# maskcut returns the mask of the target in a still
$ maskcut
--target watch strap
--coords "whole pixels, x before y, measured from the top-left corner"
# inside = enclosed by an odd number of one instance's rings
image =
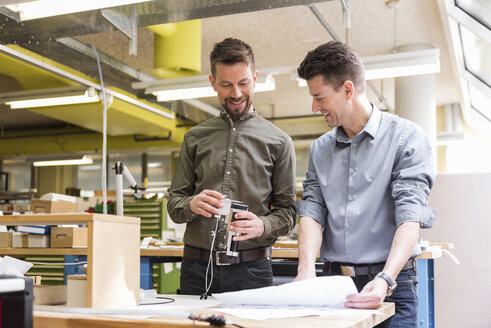
[[[381,278],[387,282],[388,286],[387,296],[390,296],[393,292],[397,286],[397,283],[387,274],[383,272],[379,272],[376,276],[375,278]]]

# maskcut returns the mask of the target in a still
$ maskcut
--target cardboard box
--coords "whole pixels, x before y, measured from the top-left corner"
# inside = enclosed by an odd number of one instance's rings
[[[67,278],[67,307],[87,307],[87,275],[68,275]]]
[[[12,246],[12,236],[13,238],[12,232],[0,232],[0,248],[11,248]]]
[[[1,211],[5,213],[11,212],[14,211],[14,205],[12,204],[0,204],[0,211]]]
[[[64,247],[62,248],[83,247],[88,247],[87,238],[88,233],[87,228],[83,227],[52,227],[51,230],[51,248],[57,248]]]
[[[15,205],[14,203],[13,211],[16,212],[25,212],[30,210],[30,205],[28,204],[20,204],[16,203]]]
[[[12,236],[12,247],[17,248],[27,248],[28,246],[28,234],[26,233],[14,232]]]
[[[55,201],[38,199],[39,198],[32,198],[30,204],[30,211],[37,213],[70,213],[77,212],[78,208],[76,203],[60,200]]]
[[[67,286],[63,285],[55,285],[51,286],[47,285],[35,285],[33,290],[34,296],[34,305],[59,305],[67,303]]]
[[[28,234],[28,248],[49,248],[50,236],[48,235],[44,235]]]

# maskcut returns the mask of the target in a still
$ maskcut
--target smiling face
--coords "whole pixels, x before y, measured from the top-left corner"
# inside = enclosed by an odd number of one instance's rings
[[[310,95],[313,97],[312,110],[315,113],[320,112],[324,117],[329,127],[346,126],[349,122],[349,102],[351,90],[351,81],[346,81],[337,91],[330,85],[325,83],[323,75],[318,75],[307,81]]]
[[[220,63],[216,63],[216,70],[215,77],[211,74],[209,78],[213,88],[217,93],[219,101],[225,111],[233,121],[236,121],[246,114],[252,111],[252,105],[254,97],[254,89],[257,77],[257,72],[252,72],[250,67],[251,66],[243,62],[239,62],[232,65],[228,65]]]

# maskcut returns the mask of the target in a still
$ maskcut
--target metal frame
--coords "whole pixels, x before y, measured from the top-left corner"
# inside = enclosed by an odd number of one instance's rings
[[[435,327],[435,307],[434,302],[435,298],[434,285],[434,259],[418,259],[417,261],[418,293],[418,327],[423,328],[431,328]]]

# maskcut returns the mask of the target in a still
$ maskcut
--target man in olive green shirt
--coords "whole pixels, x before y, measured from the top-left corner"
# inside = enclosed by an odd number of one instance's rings
[[[181,270],[181,293],[207,296],[208,292],[215,293],[270,286],[272,282],[272,270],[270,260],[271,247],[278,236],[285,235],[294,227],[296,221],[295,200],[295,155],[291,138],[273,124],[257,115],[253,107],[254,88],[258,74],[255,69],[253,52],[249,45],[237,39],[228,38],[215,45],[210,57],[211,70],[210,81],[224,110],[220,116],[206,121],[193,128],[185,135],[173,181],[169,191],[168,211],[172,220],[177,223],[187,223],[184,239],[185,247]],[[227,256],[224,252],[226,248],[226,227],[224,221],[215,219],[225,198],[240,201],[249,206],[248,211],[237,213],[236,218],[241,220],[233,222],[230,229],[241,234],[233,239],[238,242],[239,256]]]

